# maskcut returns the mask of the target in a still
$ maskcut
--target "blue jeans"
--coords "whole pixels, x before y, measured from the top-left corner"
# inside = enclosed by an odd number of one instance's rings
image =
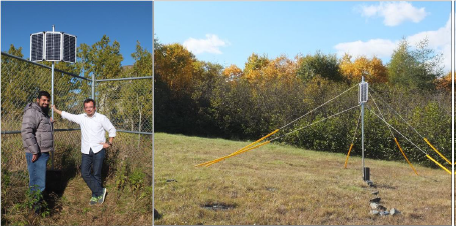
[[[33,153],[26,153],[27,166],[29,174],[29,187],[31,192],[33,192],[39,190],[42,192],[45,190],[46,180],[46,167],[49,157],[49,152],[39,153],[39,158],[34,162],[32,162]]]
[[[97,197],[103,195],[103,190],[101,176],[102,166],[105,155],[105,150],[104,148],[97,153],[93,153],[92,149],[90,149],[89,154],[82,154],[81,173],[84,180],[92,192],[92,197]],[[93,168],[93,175],[91,172],[91,168]]]

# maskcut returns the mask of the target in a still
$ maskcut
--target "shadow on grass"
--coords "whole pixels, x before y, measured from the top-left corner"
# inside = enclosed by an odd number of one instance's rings
[[[47,170],[46,181],[46,191],[44,194],[44,198],[47,203],[50,210],[50,214],[51,216],[58,213],[63,209],[59,201],[63,194],[70,180],[76,177],[81,177],[81,167],[79,159],[82,153],[76,154],[75,156],[70,147],[70,149],[63,151],[61,157],[61,170]],[[107,152],[103,163],[102,170],[102,183],[103,185],[107,178],[113,176],[115,172],[115,167],[117,162],[117,158],[119,154],[119,150],[114,150],[110,152]]]
[[[46,202],[47,202],[50,213],[51,216],[56,213],[60,212],[62,210],[62,206],[58,205],[59,201],[63,194],[70,180],[78,175],[80,171],[77,162],[76,158],[73,154],[71,149],[66,149],[68,150],[63,151],[61,157],[61,162],[62,164],[61,169],[47,170],[46,175],[46,189],[43,195]]]
[[[154,220],[162,219],[160,218],[162,217],[158,212],[154,207]]]

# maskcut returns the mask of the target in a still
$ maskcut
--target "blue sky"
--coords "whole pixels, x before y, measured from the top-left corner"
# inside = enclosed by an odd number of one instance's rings
[[[111,43],[116,39],[120,44],[120,50],[123,57],[122,66],[131,65],[135,62],[131,55],[135,51],[136,41],[140,42],[141,46],[151,52],[153,39],[152,28],[152,2],[141,1],[133,2],[92,2],[88,1],[56,2],[52,1],[42,2],[25,2],[21,1],[15,2],[1,1],[1,51],[7,52],[12,43],[15,47],[23,47],[22,52],[25,58],[30,58],[30,34],[42,31],[52,31],[52,25],[55,25],[55,31],[65,32],[77,36],[77,47],[82,43],[91,45],[100,40],[105,33],[110,39]]]
[[[407,38],[412,45],[427,36],[429,40],[429,47],[444,55],[444,61],[445,73],[451,69],[451,23],[450,19],[451,7],[451,1],[437,2],[311,2],[210,2],[203,1],[193,2],[175,2],[155,1],[154,6],[154,36],[163,44],[180,43],[196,55],[197,59],[227,66],[234,64],[242,68],[250,55],[254,52],[261,55],[265,54],[270,58],[274,58],[284,54],[291,59],[298,54],[306,55],[313,54],[318,50],[326,54],[336,54],[340,57],[347,52],[355,57],[362,55],[369,57],[378,56],[385,63],[389,62],[391,55],[397,44],[403,37]]]

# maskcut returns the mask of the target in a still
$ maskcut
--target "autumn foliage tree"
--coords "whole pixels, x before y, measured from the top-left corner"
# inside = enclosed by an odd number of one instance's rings
[[[370,83],[386,83],[388,80],[388,73],[387,69],[379,58],[375,57],[369,59],[364,56],[357,57],[352,63],[351,57],[352,58],[349,54],[345,54],[340,61],[340,70],[343,77],[352,83],[358,83],[361,81],[361,77],[364,76],[365,80]]]
[[[155,39],[154,60],[154,86],[155,127],[156,131],[163,131],[185,133],[191,134],[203,130],[201,126],[206,123],[198,118],[202,117],[206,114],[204,109],[208,102],[203,98],[210,95],[215,78],[223,78],[222,73],[223,67],[220,65],[196,60],[195,56],[183,46],[177,43],[166,45],[161,45]]]
[[[230,65],[230,66],[223,69],[223,74],[228,81],[230,81],[237,80],[243,76],[243,72],[240,68],[233,64]]]
[[[289,82],[294,81],[297,76],[296,75],[297,69],[297,65],[296,61],[294,61],[288,58],[284,55],[282,55],[278,57],[269,61],[265,67],[263,68],[264,74],[263,72],[264,79],[268,80],[275,79],[279,79],[283,81],[281,82]]]
[[[268,65],[269,61],[269,60],[266,55],[262,56],[257,55],[259,54],[252,53],[252,55],[248,57],[247,61],[245,64],[244,71],[244,75],[246,79],[254,80],[257,79],[261,79],[262,75],[263,75],[262,70],[262,69]]]
[[[176,43],[174,44],[158,46],[154,51],[154,58],[155,56],[154,67],[155,73],[160,80],[169,86],[168,89],[179,91],[173,94],[179,95],[183,95],[189,93],[191,88],[192,78],[194,69],[193,64],[196,60],[195,56],[181,45]]]
[[[448,72],[445,76],[437,78],[435,81],[435,83],[437,90],[443,91],[449,93],[453,92],[452,91],[452,77],[451,72]]]

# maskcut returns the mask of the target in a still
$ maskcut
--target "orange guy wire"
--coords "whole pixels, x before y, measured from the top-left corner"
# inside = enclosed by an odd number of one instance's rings
[[[354,144],[352,143],[350,146],[346,159],[345,163],[344,168],[347,168],[347,165],[350,153]]]
[[[445,160],[451,165],[453,164],[445,157],[439,152],[437,150],[425,137],[424,139],[429,146],[437,153]]]
[[[452,174],[451,171],[450,171],[443,166],[434,159],[428,155],[425,156],[427,157],[443,169],[450,174]]]
[[[399,149],[408,163],[411,167],[415,173],[417,176],[418,174],[417,172],[406,156],[404,152],[398,142],[395,136],[394,140],[396,143]]]
[[[246,149],[241,152],[237,153],[234,153],[228,156],[226,156],[217,160],[214,161],[206,165],[206,167],[207,167],[218,162],[222,161],[224,159],[235,156],[236,155],[249,151],[260,147],[266,144],[270,143],[270,141],[265,141],[267,142],[264,142],[253,147]]]
[[[229,155],[209,161],[196,165],[195,165],[196,167],[211,164],[209,165],[214,164],[211,162],[218,162],[229,157],[236,155],[237,153],[241,153],[246,149],[254,145],[271,136],[279,131],[279,129],[276,129],[276,130],[270,133],[256,141],[236,151]]]

